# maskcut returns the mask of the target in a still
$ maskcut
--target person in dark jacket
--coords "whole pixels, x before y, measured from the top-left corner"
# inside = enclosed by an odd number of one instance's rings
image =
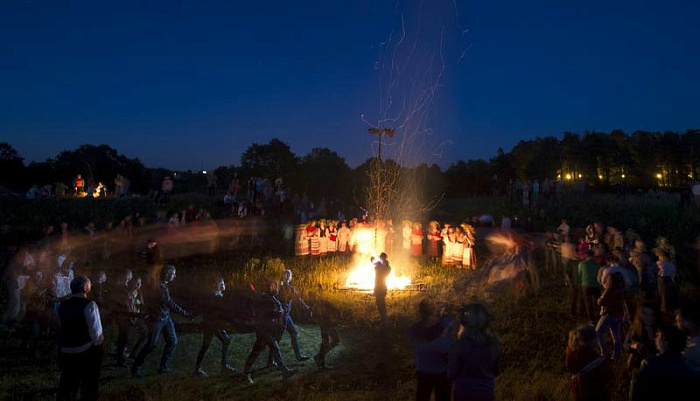
[[[659,351],[659,355],[653,356],[642,362],[639,372],[632,381],[630,388],[630,401],[672,400],[676,401],[693,400],[697,399],[697,384],[700,378],[692,369],[683,356],[682,352],[686,346],[686,336],[676,326],[663,326],[657,332],[656,339],[656,346]]]
[[[568,344],[565,353],[565,364],[568,371],[571,375],[570,392],[575,401],[605,401],[610,399],[613,392],[613,386],[615,377],[609,360],[602,357],[599,352],[599,346],[595,328],[591,325],[583,325],[569,332]]]
[[[58,341],[58,365],[61,372],[57,400],[75,400],[80,387],[81,400],[94,401],[98,399],[99,380],[103,356],[102,344],[104,340],[98,305],[86,297],[91,289],[91,282],[86,276],[76,276],[71,282],[70,287],[72,295],[69,299],[62,301],[58,308],[58,318],[60,327]]]
[[[245,363],[243,372],[249,383],[253,384],[252,373],[252,368],[259,355],[265,348],[269,348],[273,358],[274,366],[283,373],[285,378],[292,376],[296,371],[290,369],[284,364],[276,338],[283,329],[283,321],[284,311],[282,305],[277,298],[278,292],[278,285],[276,281],[271,281],[268,288],[268,292],[255,299],[256,340]]]
[[[150,308],[146,319],[148,326],[148,339],[146,344],[140,352],[131,368],[131,374],[135,377],[140,377],[141,369],[146,357],[155,349],[157,341],[161,333],[163,333],[166,343],[160,363],[159,373],[167,373],[171,372],[169,365],[177,343],[177,336],[173,319],[170,315],[171,311],[186,317],[193,317],[190,313],[178,305],[171,297],[169,291],[168,284],[174,280],[176,276],[176,266],[168,265],[163,270],[160,284],[158,289],[151,289],[159,292],[160,297],[159,302],[147,302],[146,306]]]
[[[308,313],[309,308],[300,296],[296,288],[291,283],[293,274],[291,270],[285,270],[285,276],[279,288],[279,300],[281,303],[284,311],[283,322],[284,329],[277,338],[278,343],[285,331],[289,333],[292,346],[295,356],[298,361],[305,361],[311,358],[301,353],[299,342],[297,328],[291,316],[293,301],[297,300],[299,305]],[[268,365],[272,360],[271,353],[268,358]]]
[[[416,394],[416,401],[430,401],[432,394],[435,393],[435,401],[449,401],[451,394],[450,382],[447,376],[448,358],[448,352],[453,342],[453,337],[456,326],[455,322],[447,319],[436,320],[434,306],[427,300],[422,300],[419,305],[420,320],[411,327],[408,332],[408,337],[413,349],[416,368],[417,387]]]
[[[200,325],[203,333],[202,345],[197,358],[193,375],[203,377],[209,377],[207,373],[202,369],[202,364],[205,356],[210,346],[212,338],[216,336],[221,343],[221,370],[224,372],[230,372],[235,373],[237,370],[228,364],[228,350],[231,340],[229,335],[225,329],[231,324],[226,320],[227,312],[232,305],[227,304],[228,299],[223,296],[226,289],[226,285],[223,277],[216,280],[216,287],[212,297],[208,299],[203,316],[203,321]]]
[[[319,370],[332,369],[332,366],[327,365],[325,359],[327,354],[334,348],[339,345],[340,341],[339,335],[337,331],[338,317],[339,313],[336,309],[328,300],[324,299],[318,294],[310,296],[314,301],[310,313],[311,316],[319,326],[321,334],[321,345],[318,352],[313,358]]]
[[[386,282],[387,278],[391,272],[391,268],[386,253],[381,253],[378,259],[373,257],[372,256],[371,261],[374,265],[375,275],[375,281],[374,294],[376,303],[380,317],[380,326],[385,327],[388,322],[387,318],[386,301],[386,297],[388,290]]]
[[[622,338],[621,329],[623,321],[625,317],[625,304],[624,279],[621,273],[617,272],[605,276],[604,291],[597,303],[601,307],[600,316],[596,329],[601,351],[602,357],[611,357],[614,361],[619,359],[622,346]],[[614,348],[613,353],[611,356],[606,337],[609,330],[614,340]]]
[[[448,354],[448,365],[447,374],[453,384],[453,395],[455,401],[495,401],[495,378],[500,374],[500,352],[497,340],[489,329],[491,319],[487,310],[482,304],[472,303],[463,307],[460,314],[461,334],[459,338],[451,347]]]

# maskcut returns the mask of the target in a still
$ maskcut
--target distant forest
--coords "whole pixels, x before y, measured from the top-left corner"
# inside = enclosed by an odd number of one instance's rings
[[[391,160],[384,161],[385,169],[398,169],[422,188],[426,199],[442,194],[452,197],[503,193],[509,181],[542,180],[546,179],[584,184],[590,191],[608,191],[623,179],[630,188],[679,190],[686,187],[700,175],[700,130],[689,130],[684,133],[667,131],[663,133],[638,131],[629,135],[619,130],[610,133],[588,132],[581,134],[566,132],[559,138],[550,136],[521,141],[508,152],[501,149],[489,160],[481,159],[455,162],[444,171],[437,165],[422,165],[411,168],[400,166]],[[24,193],[33,185],[42,186],[62,182],[70,186],[76,174],[81,173],[90,186],[102,181],[109,190],[113,190],[115,175],[120,174],[130,179],[132,192],[143,194],[158,190],[164,176],[171,175],[175,180],[175,192],[206,191],[207,177],[199,171],[175,171],[162,168],[148,168],[137,158],[129,158],[107,145],[83,145],[74,150],[64,151],[43,162],[24,163],[24,159],[10,143],[0,143],[0,185],[13,192]],[[313,198],[358,199],[367,183],[371,158],[354,169],[348,166],[344,158],[329,148],[315,148],[305,156],[296,156],[288,145],[277,138],[265,144],[252,143],[242,154],[239,163],[214,169],[219,190],[223,195],[236,173],[243,185],[250,177],[282,178],[285,185],[295,193],[306,193]]]

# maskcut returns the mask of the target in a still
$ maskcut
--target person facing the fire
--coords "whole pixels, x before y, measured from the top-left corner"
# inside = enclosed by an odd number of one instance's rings
[[[382,327],[387,326],[386,297],[388,290],[386,282],[387,278],[391,272],[391,268],[386,253],[381,253],[379,258],[372,257],[370,261],[374,264],[375,274],[375,281],[374,294],[376,303],[380,317]]]

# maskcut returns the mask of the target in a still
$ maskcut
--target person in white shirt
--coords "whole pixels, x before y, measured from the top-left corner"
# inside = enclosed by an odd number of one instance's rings
[[[91,282],[86,276],[77,276],[71,281],[70,286],[72,296],[61,303],[58,309],[59,324],[58,351],[58,365],[61,373],[57,396],[57,400],[74,400],[80,387],[81,400],[98,400],[99,381],[103,356],[102,344],[104,339],[99,309],[96,303],[88,299],[87,295],[91,289]]]

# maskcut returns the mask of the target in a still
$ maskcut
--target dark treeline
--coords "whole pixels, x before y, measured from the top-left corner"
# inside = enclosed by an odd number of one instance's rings
[[[637,131],[629,135],[617,129],[611,133],[587,132],[581,135],[567,132],[560,138],[552,136],[520,141],[509,153],[500,149],[491,160],[460,160],[442,171],[439,166],[423,164],[413,168],[405,168],[390,160],[385,161],[385,168],[398,170],[420,190],[424,202],[442,195],[463,196],[502,193],[509,181],[540,180],[577,181],[592,190],[605,191],[624,179],[629,187],[678,189],[686,186],[700,174],[700,130],[689,130],[684,133]],[[244,151],[238,164],[217,167],[214,171],[219,191],[225,193],[236,175],[243,186],[250,177],[260,177],[272,180],[282,178],[286,187],[297,193],[306,193],[314,199],[328,198],[361,202],[367,185],[371,159],[353,169],[349,167],[344,158],[328,148],[315,148],[308,154],[300,157],[294,154],[286,143],[277,138],[265,144],[254,143]],[[0,143],[0,184],[12,191],[22,193],[33,185],[44,186],[61,182],[70,186],[76,174],[81,173],[90,186],[101,182],[113,190],[115,175],[120,174],[131,180],[131,192],[145,194],[159,189],[162,178],[175,172],[162,168],[147,168],[138,158],[129,158],[107,145],[83,145],[74,150],[64,151],[44,162],[32,162],[26,165],[21,155],[8,143]],[[206,192],[207,178],[202,172],[186,171],[175,174],[175,192]]]

